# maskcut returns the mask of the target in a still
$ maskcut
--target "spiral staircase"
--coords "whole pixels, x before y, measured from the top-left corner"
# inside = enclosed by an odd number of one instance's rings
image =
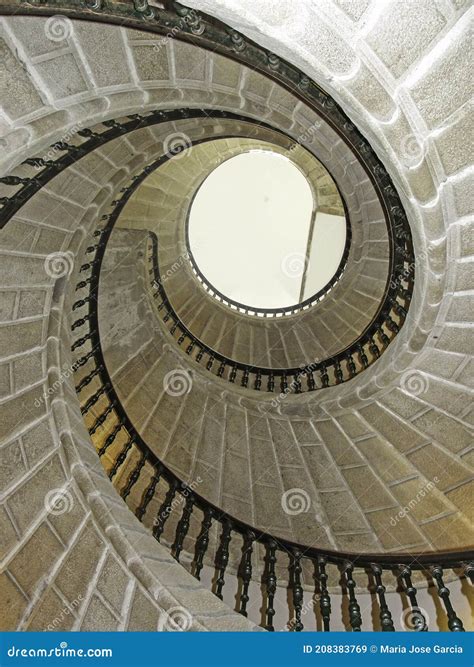
[[[71,630],[473,630],[472,363],[469,340],[472,263],[469,132],[469,3],[443,1],[426,3],[329,0],[268,3],[192,0],[187,3],[101,0],[1,2],[2,85],[0,207],[2,350],[1,372],[2,546],[2,630]],[[255,149],[288,157],[306,176],[319,210],[346,215],[346,243],[332,279],[312,297],[286,308],[255,308],[235,301],[216,289],[199,269],[189,244],[188,221],[194,198],[207,177],[225,161]]]

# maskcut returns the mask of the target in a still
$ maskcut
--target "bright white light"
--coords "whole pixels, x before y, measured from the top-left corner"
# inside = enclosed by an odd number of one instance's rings
[[[306,178],[298,168],[284,156],[268,151],[252,151],[231,158],[215,169],[204,182],[197,193],[191,208],[188,229],[190,247],[197,265],[209,283],[228,298],[254,308],[279,308],[297,304],[300,300],[304,267],[308,268],[305,293],[323,281],[321,288],[333,274],[339,263],[345,239],[345,223],[343,219],[344,236],[342,240],[336,216],[317,215],[314,238],[320,247],[317,253],[312,245],[309,254],[309,268],[306,258],[314,204],[311,188]],[[337,245],[337,261],[331,263],[330,258],[334,253],[327,241],[331,228],[338,229],[332,246]],[[332,273],[326,278],[333,265]],[[329,225],[327,218],[333,219]]]

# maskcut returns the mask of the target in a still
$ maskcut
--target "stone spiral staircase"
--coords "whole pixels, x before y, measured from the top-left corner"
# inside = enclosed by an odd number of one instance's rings
[[[275,11],[242,2],[188,2],[224,21],[225,25],[174,3],[133,2],[2,2],[3,89],[10,91],[2,108],[1,246],[2,436],[2,629],[254,630],[313,629],[472,629],[472,361],[469,357],[469,312],[472,265],[472,229],[469,225],[469,153],[465,140],[469,101],[468,6],[458,2],[420,3],[323,2],[279,3]],[[350,238],[335,282],[305,309],[264,317],[230,308],[200,282],[186,255],[186,218],[195,192],[208,174],[226,158],[259,146],[289,156],[306,171],[323,206],[345,203]],[[171,150],[169,139],[184,138],[186,144]],[[319,100],[319,114],[309,102],[308,91]]]

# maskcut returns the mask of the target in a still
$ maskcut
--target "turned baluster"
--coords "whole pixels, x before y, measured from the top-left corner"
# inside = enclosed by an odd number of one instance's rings
[[[339,384],[343,382],[343,374],[340,362],[337,358],[334,362],[334,371],[336,382],[336,384]]]
[[[388,337],[383,328],[380,324],[378,327],[378,334],[383,346],[386,347],[389,345],[390,341],[389,337]]]
[[[301,620],[301,616],[303,599],[303,589],[301,583],[301,574],[302,570],[301,563],[301,551],[295,550],[290,555],[290,564],[289,568],[290,576],[290,585],[292,592],[292,599],[294,610],[294,624],[292,624],[292,630],[298,632],[303,630],[303,624]]]
[[[275,373],[271,372],[268,377],[267,387],[267,391],[269,392],[273,392],[274,390],[275,385],[274,374]]]
[[[194,506],[195,499],[192,493],[187,489],[185,489],[182,494],[186,499],[182,515],[176,527],[175,539],[171,549],[174,555],[174,557],[179,563],[179,558],[183,547],[184,540],[188,531],[190,523],[190,519]]]
[[[313,373],[311,371],[307,373],[307,381],[308,391],[314,391],[316,388],[316,383],[314,379]]]
[[[194,564],[194,576],[200,581],[200,575],[203,565],[203,560],[209,544],[209,530],[210,530],[213,518],[213,512],[212,508],[205,508],[200,532],[196,541]]]
[[[124,500],[129,496],[131,490],[138,480],[141,472],[147,460],[147,453],[143,453],[137,464],[133,470],[130,475],[127,483],[123,490],[122,489],[121,495]]]
[[[416,631],[427,631],[428,629],[427,622],[418,605],[416,596],[417,590],[413,585],[411,578],[411,568],[407,565],[400,565],[399,568],[401,575],[401,580],[406,594],[410,601],[411,610],[410,615],[410,619],[405,621],[406,626],[414,629]]]
[[[392,333],[397,334],[399,331],[399,327],[392,318],[389,314],[386,317],[386,325],[387,327]]]
[[[349,597],[349,613],[350,623],[353,631],[360,631],[362,622],[359,604],[358,604],[355,593],[356,583],[352,577],[353,569],[353,564],[349,562],[344,565],[344,571]]]
[[[242,376],[241,382],[241,386],[246,388],[247,386],[248,388],[249,378],[249,369],[247,368],[246,367]]]
[[[234,383],[236,378],[237,372],[237,367],[234,365],[231,370],[229,378],[229,382],[232,383]]]
[[[280,380],[280,390],[282,394],[286,394],[288,389],[287,377],[286,373],[282,373]]]
[[[151,479],[150,483],[145,492],[141,503],[136,510],[135,515],[140,521],[143,517],[149,504],[151,501],[155,493],[156,487],[160,479],[162,472],[161,465],[157,465],[154,469],[154,473]]]
[[[103,425],[107,418],[109,414],[113,411],[115,406],[114,402],[111,402],[107,407],[103,413],[97,418],[89,429],[89,434],[94,435],[99,427]]]
[[[189,355],[191,354],[193,350],[195,345],[195,341],[193,340],[192,339],[190,343],[187,347],[186,350],[186,354]]]
[[[246,609],[249,598],[248,592],[252,573],[252,559],[253,543],[255,539],[255,534],[250,531],[245,535],[242,553],[242,557],[239,568],[239,575],[242,580],[242,590],[239,602],[240,602],[239,611],[243,616],[247,617],[247,611]]]
[[[88,400],[81,408],[81,415],[85,415],[89,410],[100,398],[103,394],[107,391],[108,387],[107,385],[103,385],[98,389],[96,393],[91,396]]]
[[[295,394],[299,394],[302,393],[302,386],[299,373],[294,374],[294,380],[293,382]]]
[[[463,563],[464,572],[465,576],[469,578],[472,584],[473,583],[474,585],[474,563],[472,562],[466,562],[468,563]]]
[[[262,381],[262,371],[260,370],[258,370],[256,376],[254,386],[255,390],[259,391],[261,389]]]
[[[223,360],[219,366],[217,374],[217,377],[223,377],[224,372],[226,367],[226,362]]]
[[[88,314],[81,318],[80,318],[74,322],[71,326],[71,330],[73,331],[77,328],[83,326],[86,322],[90,320],[91,316],[92,315]]]
[[[229,557],[229,546],[231,538],[232,525],[228,520],[223,525],[220,540],[220,544],[216,554],[215,562],[215,566],[217,570],[217,578],[215,584],[215,593],[218,598],[223,599],[222,590],[225,583],[224,577]]]
[[[126,443],[118,456],[115,462],[108,475],[111,481],[118,471],[118,470],[125,460],[134,443],[134,439],[132,435]]]
[[[103,370],[103,366],[99,365],[83,378],[79,384],[75,387],[77,393],[80,393],[86,386],[90,384],[95,377]]]
[[[443,569],[440,565],[436,565],[429,568],[437,586],[439,595],[442,599],[448,616],[448,626],[451,631],[465,631],[461,620],[457,616],[451,603],[450,598],[450,592],[444,583],[443,578]]]
[[[160,507],[154,523],[153,531],[153,536],[159,541],[166,522],[172,510],[172,504],[177,491],[178,483],[175,479],[170,484],[163,502]]]
[[[266,601],[266,631],[274,631],[273,618],[275,614],[274,603],[274,598],[277,587],[277,580],[275,568],[276,560],[276,542],[269,540],[266,544],[266,554],[265,558],[266,562],[266,570],[264,576],[267,600]]]
[[[376,360],[380,357],[380,352],[378,347],[373,338],[374,337],[370,337],[369,340],[369,350]]]
[[[348,353],[346,357],[347,362],[347,366],[350,378],[353,378],[356,374],[356,367],[352,354]]]
[[[330,631],[331,601],[327,586],[328,576],[326,572],[326,558],[323,556],[318,556],[318,580],[319,578],[321,592],[320,597],[320,607],[322,618],[324,631]]]
[[[113,442],[123,426],[122,422],[119,422],[108,436],[101,447],[98,451],[98,455],[99,457],[103,456],[108,448]]]
[[[357,348],[358,353],[361,364],[365,370],[367,368],[369,364],[368,362],[368,358],[362,345],[358,345]]]
[[[380,619],[382,631],[395,631],[391,614],[388,607],[385,596],[386,589],[382,581],[382,568],[377,564],[374,563],[370,565],[374,576],[376,585],[376,589],[375,589],[379,599],[380,613]]]
[[[214,360],[215,359],[213,355],[211,354],[206,364],[206,369],[209,371],[211,371],[213,366]]]
[[[329,378],[325,364],[322,364],[320,370],[320,375],[321,379],[322,387],[325,388],[329,386]]]
[[[197,354],[195,359],[198,363],[202,360],[204,353],[204,349],[202,348],[200,348],[198,354]]]
[[[77,350],[78,347],[82,347],[82,345],[92,338],[93,334],[92,331],[88,331],[90,332],[84,336],[81,337],[83,338],[78,338],[72,345],[71,349],[72,351]]]

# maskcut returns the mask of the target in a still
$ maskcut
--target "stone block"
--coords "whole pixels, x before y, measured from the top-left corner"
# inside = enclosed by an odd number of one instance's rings
[[[50,587],[44,594],[34,608],[33,613],[28,620],[27,626],[27,630],[39,632],[46,631],[71,631],[75,619],[74,608],[79,606],[81,601],[77,601],[78,604],[74,606],[65,604],[58,594]]]
[[[3,560],[9,551],[16,545],[18,538],[9,516],[3,504],[0,508],[0,560]]]
[[[160,610],[157,604],[151,601],[149,597],[144,594],[138,587],[132,600],[130,614],[128,620],[127,630],[131,632],[157,632]]]
[[[413,421],[414,426],[442,445],[447,449],[455,453],[459,452],[472,444],[472,434],[468,428],[458,421],[447,416],[435,410],[430,410]],[[459,400],[466,400],[465,396]]]
[[[159,81],[166,82],[169,78],[168,59],[167,48],[156,48],[156,45],[140,45],[134,42],[131,46],[136,70],[141,81]]]
[[[400,510],[397,508],[371,512],[366,515],[384,550],[391,551],[399,551],[411,546],[416,546],[416,550],[422,551],[428,547],[427,543],[422,533],[413,524],[408,516],[399,516]]]
[[[384,507],[389,507],[395,504],[393,499],[390,494],[368,466],[352,468],[346,468],[341,471],[346,481],[347,485],[357,501],[358,505],[365,511],[375,510]]]
[[[471,475],[469,468],[461,463],[455,458],[447,453],[440,447],[434,444],[429,444],[407,455],[407,457],[410,461],[424,476],[428,480],[432,480],[436,477],[440,480],[436,483],[438,488],[443,491],[468,480]]]
[[[18,582],[27,595],[32,595],[38,582],[43,578],[47,576],[62,553],[64,548],[51,530],[44,522],[36,530],[26,543],[15,556],[9,565],[9,570]]]
[[[7,321],[13,319],[14,310],[16,297],[16,291],[0,291],[0,322]]]
[[[59,489],[63,487],[65,480],[65,475],[57,455],[52,458],[38,470],[36,471],[34,476],[29,478],[19,487],[12,493],[8,500],[8,504],[11,511],[20,530],[24,532],[39,514],[47,509],[47,493],[53,489]]]
[[[358,532],[367,530],[367,524],[362,513],[357,506],[353,495],[347,491],[338,491],[332,490],[326,492],[320,493],[320,500],[323,507],[328,518],[331,531],[335,533]]]
[[[97,584],[97,589],[119,615],[123,606],[127,587],[130,581],[130,578],[114,557],[110,555],[107,559],[100,574]]]
[[[471,38],[467,22],[465,22],[465,29],[458,24],[445,50],[438,48],[437,53],[425,75],[414,83],[411,88],[412,97],[419,110],[430,128],[441,126],[444,120],[468,101],[471,93],[470,70],[470,58]],[[411,30],[406,30],[407,37],[411,40],[411,35],[418,35]],[[398,5],[404,12],[410,5]],[[436,11],[435,6],[430,3],[432,11]],[[419,23],[420,29],[424,28],[424,23]]]
[[[26,457],[30,468],[43,458],[57,446],[51,428],[47,419],[45,419],[21,435]]]
[[[448,176],[457,172],[470,165],[472,160],[472,155],[474,151],[474,140],[472,134],[472,109],[469,104],[466,105],[465,114],[456,122],[451,125],[434,140],[443,165],[445,172]]]
[[[16,480],[20,478],[25,473],[27,468],[23,459],[19,440],[15,440],[12,442],[3,446],[0,450],[0,487],[4,491]]]
[[[365,420],[388,441],[402,453],[416,446],[425,442],[427,438],[417,433],[402,421],[393,416],[377,404],[374,403],[367,407],[358,410]]]
[[[355,443],[356,447],[365,457],[371,466],[385,483],[389,484],[404,478],[414,473],[415,471],[414,467],[387,442],[376,436],[371,438]]]
[[[318,421],[314,424],[321,437],[326,447],[331,454],[334,460],[336,465],[340,465],[363,464],[364,462],[362,458],[350,441],[337,427],[333,421],[328,420],[326,421]]]
[[[91,30],[89,24],[78,21],[74,26],[74,31],[77,37],[97,87],[104,87],[127,84],[131,82],[131,76],[121,32],[119,27],[101,24],[100,30]]]
[[[28,423],[36,420],[46,413],[46,409],[44,403],[43,390],[41,386],[34,388],[12,398],[2,405],[2,421],[0,427],[0,442],[10,438],[27,426]]]
[[[20,294],[18,310],[18,318],[22,318],[31,317],[39,315],[43,315],[45,308],[47,294],[46,290],[22,290]]]
[[[29,114],[41,108],[43,104],[41,97],[29,75],[28,71],[24,64],[19,66],[14,54],[3,39],[0,39],[0,62],[2,62],[2,85],[4,90],[8,90],[8,96],[3,96],[2,104],[6,114],[13,120]]]
[[[59,57],[55,57],[51,59],[37,63],[34,67],[42,80],[44,86],[50,93],[55,100],[62,99],[87,91],[88,87],[86,82],[83,77],[80,69],[73,54],[69,53],[64,53]]]
[[[80,595],[85,596],[90,581],[97,569],[98,563],[104,548],[104,545],[95,528],[90,522],[83,529],[76,542],[68,554],[55,580],[55,584],[61,591],[66,598],[70,602],[75,599]]]
[[[0,596],[2,600],[3,611],[0,615],[0,631],[12,631],[16,630],[28,604],[28,601],[13,582],[5,571],[0,574]]]
[[[117,619],[109,610],[97,596],[93,595],[90,601],[80,626],[80,630],[83,632],[100,632],[115,631],[118,627],[118,623]]]

